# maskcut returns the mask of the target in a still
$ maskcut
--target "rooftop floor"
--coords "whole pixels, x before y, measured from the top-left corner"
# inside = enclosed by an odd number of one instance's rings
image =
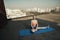
[[[45,14],[47,15],[43,14],[45,15],[37,15],[36,18],[38,20],[39,26],[40,27],[44,26],[49,25],[57,30],[49,32],[46,33],[43,33],[39,35],[35,35],[33,33],[31,36],[27,36],[19,37],[18,34],[18,30],[23,29],[29,28],[31,19],[33,18],[31,17],[21,18],[9,20],[8,23],[3,27],[5,28],[0,29],[0,36],[1,34],[0,38],[2,38],[0,40],[60,40],[60,14]]]

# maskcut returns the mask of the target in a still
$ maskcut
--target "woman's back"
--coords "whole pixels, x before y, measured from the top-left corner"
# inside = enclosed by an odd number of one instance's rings
[[[32,20],[31,22],[31,26],[34,27],[37,25],[37,20]]]

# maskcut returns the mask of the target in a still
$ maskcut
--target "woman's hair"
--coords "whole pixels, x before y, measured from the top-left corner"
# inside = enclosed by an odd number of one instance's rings
[[[35,17],[33,14],[33,19],[34,21]]]

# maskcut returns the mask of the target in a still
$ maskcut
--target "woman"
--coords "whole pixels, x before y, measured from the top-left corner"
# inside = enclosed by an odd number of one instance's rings
[[[31,32],[36,32],[36,30],[37,32],[38,22],[35,18],[35,16],[33,16],[33,20],[31,20]]]
[[[45,27],[38,27],[38,22],[35,18],[35,16],[33,16],[33,20],[31,20],[31,32],[33,33],[40,29],[44,29],[49,28],[49,25]]]

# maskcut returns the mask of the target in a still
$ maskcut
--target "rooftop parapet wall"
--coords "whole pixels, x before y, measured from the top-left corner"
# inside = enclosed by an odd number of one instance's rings
[[[4,0],[0,0],[0,27],[4,25],[5,23],[6,25],[7,20],[6,15],[4,3]]]

